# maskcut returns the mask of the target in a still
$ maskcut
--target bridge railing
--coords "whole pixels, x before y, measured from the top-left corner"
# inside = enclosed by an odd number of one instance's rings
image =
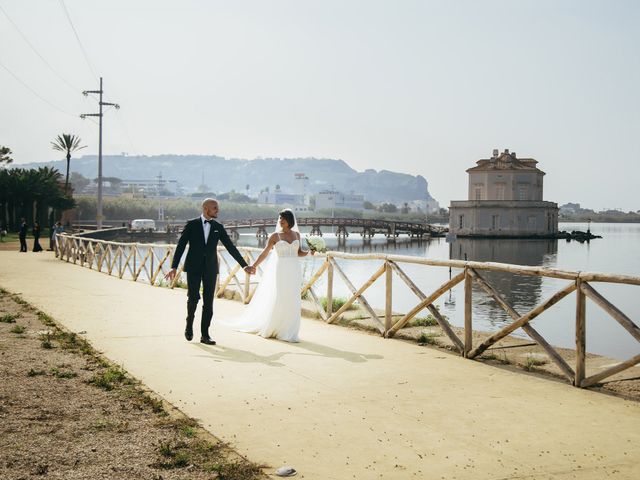
[[[297,219],[297,223],[302,226],[332,226],[341,227],[372,228],[382,230],[396,230],[405,232],[418,231],[424,231],[436,233],[441,233],[447,230],[445,227],[434,225],[424,222],[413,222],[389,220],[354,218],[324,217],[301,217]],[[276,225],[276,219],[246,219],[244,220],[233,220],[225,222],[225,227],[229,229],[246,228],[272,227]]]
[[[640,285],[640,277],[588,272],[580,272],[538,267],[485,262],[427,259],[419,257],[379,254],[353,254],[338,252],[328,252],[324,255],[316,255],[323,259],[302,286],[300,295],[309,297],[321,318],[328,323],[335,323],[347,309],[356,302],[370,315],[378,330],[386,338],[392,337],[424,309],[428,309],[461,356],[472,359],[477,357],[490,347],[518,329],[522,329],[534,342],[542,348],[571,384],[578,387],[590,387],[609,377],[640,363],[640,353],[622,362],[588,376],[586,370],[586,299],[588,298],[602,309],[640,344],[640,328],[626,315],[593,286],[598,283]],[[99,240],[63,234],[57,236],[56,255],[61,260],[119,277],[172,288],[182,281],[182,264],[172,284],[167,284],[163,276],[169,271],[175,245],[125,243]],[[527,312],[518,312],[491,283],[485,272],[504,272],[516,275],[536,276],[566,280],[565,284],[552,295]],[[575,363],[572,367],[545,338],[531,325],[531,321],[566,297],[575,293]],[[514,320],[474,346],[472,306],[474,284],[478,285]],[[261,270],[254,276],[246,275],[222,248],[218,253],[221,270],[216,288],[216,295],[220,297],[230,290],[239,296],[244,303],[249,303],[259,284]],[[436,300],[459,283],[464,283],[464,326],[461,338],[435,306]],[[447,268],[457,272],[432,292],[423,292],[405,270],[407,265],[416,265],[426,268]],[[399,316],[394,314],[393,276],[399,278],[413,293],[417,299],[414,307]],[[368,261],[369,268],[375,268],[373,273],[361,286],[356,286],[345,272],[344,263]],[[384,284],[384,312],[375,311],[364,294],[382,277]],[[336,279],[340,279],[350,293],[344,304],[334,311],[333,302]],[[247,262],[253,263],[262,249],[252,247],[238,247]],[[322,302],[316,290],[322,278],[326,302]],[[377,268],[371,266],[372,259],[378,264]]]

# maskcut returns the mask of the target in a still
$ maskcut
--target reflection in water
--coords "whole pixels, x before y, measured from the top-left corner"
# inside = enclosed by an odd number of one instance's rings
[[[486,262],[493,262],[534,266],[548,264],[550,258],[555,258],[557,251],[557,240],[485,239],[476,239],[462,238],[453,242],[450,247],[450,259]],[[491,271],[479,271],[480,275],[486,279],[503,297],[515,310],[522,314],[534,307],[541,301],[543,278],[538,276],[516,275],[507,272]],[[474,313],[484,316],[492,325],[499,326],[506,321],[511,321],[511,317],[478,285],[474,282]]]
[[[330,235],[324,235],[324,239],[328,250],[350,253],[371,253],[413,255],[418,255],[423,256],[427,245],[433,242],[445,241],[441,238],[427,239],[418,239],[414,238],[400,237],[394,242],[380,236],[372,239],[363,239],[358,235],[353,235],[345,239],[340,238]],[[266,245],[267,239],[263,238],[259,239],[252,235],[242,235],[237,245],[262,248]]]

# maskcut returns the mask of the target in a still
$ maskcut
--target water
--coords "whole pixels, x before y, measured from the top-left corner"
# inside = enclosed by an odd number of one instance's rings
[[[400,237],[396,243],[389,243],[383,238],[374,238],[370,244],[364,244],[360,236],[352,235],[343,246],[332,235],[324,235],[328,249],[357,253],[373,252],[417,256],[436,259],[463,259],[549,267],[577,271],[592,271],[621,274],[640,275],[640,224],[591,224],[591,232],[604,237],[584,244],[562,240],[459,239],[450,245],[440,238],[419,242]],[[625,359],[640,353],[640,344],[613,319],[587,298],[587,351],[620,359]],[[566,286],[569,281],[542,277],[515,275],[499,272],[481,272],[484,276],[521,315]],[[571,294],[532,321],[531,325],[554,346],[575,348],[575,294]],[[473,329],[489,331],[498,330],[513,320],[484,291],[474,285],[473,298]],[[633,320],[636,324],[640,323],[640,286],[593,283],[592,286]],[[426,295],[430,294],[449,278],[449,268],[401,264],[402,268]],[[464,326],[464,299],[462,282],[435,302],[453,325]],[[338,261],[357,289],[371,276],[382,262],[376,261]],[[393,293],[394,311],[405,313],[420,301],[398,277],[394,274]],[[364,295],[374,308],[384,308],[384,275]],[[334,295],[347,297],[350,293],[339,277],[335,275]],[[241,235],[239,246],[260,246],[254,235]],[[319,266],[322,260],[308,257],[305,262],[308,275]],[[587,224],[565,223],[560,225],[561,230],[587,230]],[[319,295],[325,295],[324,277],[315,287]],[[521,329],[514,334],[527,338]]]

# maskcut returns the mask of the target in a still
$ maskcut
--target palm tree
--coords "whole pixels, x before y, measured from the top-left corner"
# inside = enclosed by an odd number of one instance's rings
[[[61,211],[75,207],[75,202],[63,190],[60,182],[62,175],[58,170],[47,167],[41,167],[37,169],[24,169],[20,168],[8,169],[0,169],[0,226],[5,226],[12,230],[17,229],[19,218],[24,217],[29,222],[37,219],[42,225],[46,223],[48,213],[53,209]]]
[[[78,136],[70,134],[61,134],[51,143],[54,150],[65,152],[67,164],[66,168],[65,189],[66,193],[68,190],[69,177],[71,154],[76,151],[87,147],[85,146],[80,146],[81,140]]]

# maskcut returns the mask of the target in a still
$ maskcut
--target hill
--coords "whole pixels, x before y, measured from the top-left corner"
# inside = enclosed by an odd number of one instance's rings
[[[428,192],[428,183],[424,177],[384,170],[378,171],[371,169],[359,173],[342,160],[307,158],[280,159],[276,158],[240,159],[228,159],[213,155],[171,155],[137,156],[109,155],[103,157],[103,175],[129,180],[153,179],[161,173],[164,180],[177,180],[186,192],[194,192],[204,182],[210,191],[220,193],[232,190],[244,192],[248,184],[252,193],[256,193],[268,186],[272,191],[277,184],[286,192],[296,192],[294,173],[304,173],[309,179],[308,192],[313,194],[327,189],[364,194],[366,199],[373,202],[392,202],[396,203],[414,200],[427,200],[432,198]],[[97,156],[91,155],[72,160],[70,169],[88,178],[95,178],[97,174]],[[52,162],[27,164],[20,167],[52,166],[64,171],[65,161]]]

